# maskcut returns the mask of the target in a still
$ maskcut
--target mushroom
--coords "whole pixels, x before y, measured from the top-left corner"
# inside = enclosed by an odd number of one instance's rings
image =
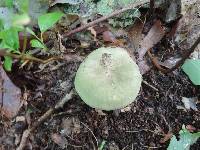
[[[97,49],[90,53],[87,57],[81,64],[76,74],[75,81],[75,88],[77,92],[83,101],[91,107],[103,110],[114,110],[122,108],[128,105],[134,101],[137,96],[139,92],[142,80],[142,76],[141,75],[138,67],[136,63],[132,59],[126,50],[122,48],[116,47],[117,48],[111,47],[107,48],[103,47],[98,49]]]

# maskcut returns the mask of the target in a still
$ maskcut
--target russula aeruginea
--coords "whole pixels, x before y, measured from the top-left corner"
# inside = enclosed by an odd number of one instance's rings
[[[103,110],[113,110],[122,108],[133,102],[137,96],[139,92],[142,80],[142,76],[141,75],[138,67],[136,63],[132,59],[126,50],[122,48],[116,47],[118,48],[109,47],[107,48],[103,47],[98,49],[97,49],[90,53],[87,57],[81,64],[76,74],[75,81],[75,88],[77,92],[83,101],[91,107]]]

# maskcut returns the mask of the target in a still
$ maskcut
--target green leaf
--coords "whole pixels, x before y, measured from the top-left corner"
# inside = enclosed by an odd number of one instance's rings
[[[35,32],[31,30],[33,29],[31,29],[28,27],[27,26],[26,31],[35,37],[36,39],[42,43],[41,39],[34,33]]]
[[[78,4],[68,3],[68,4],[64,6],[64,12],[68,14],[69,15],[76,15],[80,17],[78,18],[82,18],[80,19],[84,22],[89,18],[90,18],[96,14],[96,9],[97,11],[96,5],[97,4],[92,1],[94,0],[84,0],[84,2],[76,3]]]
[[[200,85],[200,59],[195,59],[197,60],[192,59],[189,59],[183,64],[182,68],[184,72],[188,75],[190,79],[193,83],[195,85]]]
[[[38,24],[41,32],[45,32],[45,31],[53,26],[64,14],[60,12],[52,12],[54,13],[49,13],[42,15],[38,18]]]
[[[116,3],[118,3],[114,0],[102,0],[98,2],[97,5],[97,12],[102,15],[107,15],[113,12],[114,10],[114,8],[113,8],[115,4]]]
[[[103,140],[98,148],[98,150],[103,150],[105,146],[106,142],[107,141]]]
[[[6,70],[7,71],[11,71],[12,65],[12,58],[8,56],[4,56],[4,67]]]
[[[190,150],[190,146],[194,144],[198,139],[200,136],[200,132],[196,133],[191,133],[183,126],[182,130],[179,132],[180,136],[179,135],[180,139],[178,140],[177,141],[176,136],[174,136],[172,137],[169,145],[167,149],[168,150]]]
[[[4,25],[2,20],[0,18],[0,30],[1,32],[4,28]]]
[[[7,7],[11,8],[13,5],[13,0],[0,0],[0,7]]]
[[[32,30],[32,28],[31,30],[28,26],[26,29],[27,32],[34,36],[36,36],[36,35]]]
[[[13,0],[6,0],[5,2],[6,6],[10,8],[11,7],[13,6]]]
[[[96,9],[98,14],[100,14],[104,16],[109,14],[118,9],[119,9],[119,6],[123,8],[124,7],[126,7],[135,2],[138,2],[139,0],[106,0],[100,0],[102,1],[98,1],[97,5],[97,9]],[[111,24],[115,27],[126,27],[134,23],[135,18],[140,17],[140,11],[137,9],[132,9],[130,10],[125,12],[117,16],[112,18],[113,19],[109,19],[109,24]]]
[[[6,48],[17,51],[19,47],[19,38],[18,33],[19,29],[14,27],[9,28],[11,29],[4,30],[0,32],[0,39],[2,39],[2,41],[0,47],[1,48]]]
[[[31,45],[32,47],[45,49],[46,48],[44,44],[39,41],[35,39],[34,39],[32,40],[31,41]]]
[[[29,0],[15,0],[15,4],[17,8],[18,8],[20,12],[24,13],[28,13],[29,11]]]

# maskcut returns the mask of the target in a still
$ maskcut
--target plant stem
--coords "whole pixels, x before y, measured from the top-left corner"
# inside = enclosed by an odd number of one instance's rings
[[[19,55],[20,54],[15,54],[5,51],[7,50],[2,50],[1,48],[0,52],[0,56],[9,56],[16,59],[27,60],[33,61],[45,64],[46,63],[47,63],[53,60],[61,60],[65,59],[59,56],[55,56],[45,60],[40,59],[26,54],[23,54],[23,53]]]

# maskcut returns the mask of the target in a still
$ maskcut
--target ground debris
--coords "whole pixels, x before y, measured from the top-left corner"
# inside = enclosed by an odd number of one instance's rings
[[[2,65],[0,65],[0,82],[1,86],[0,95],[0,108],[1,114],[10,119],[14,117],[18,112],[22,104],[21,103],[21,91],[18,87],[14,85],[7,75],[3,68],[2,69]]]

